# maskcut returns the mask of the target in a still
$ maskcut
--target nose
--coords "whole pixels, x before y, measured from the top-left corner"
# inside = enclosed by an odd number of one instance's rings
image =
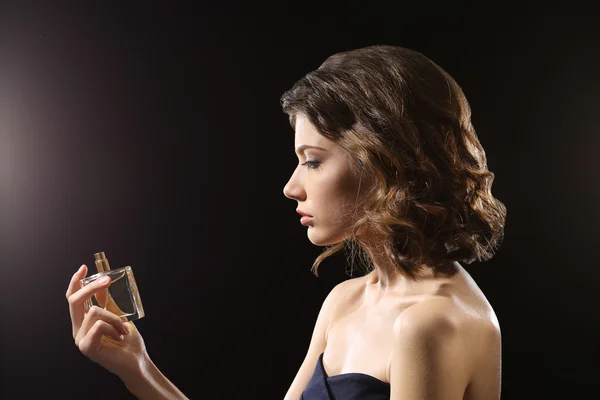
[[[283,193],[287,198],[299,201],[305,200],[306,194],[302,186],[299,181],[297,174],[297,169],[294,172],[283,189]]]

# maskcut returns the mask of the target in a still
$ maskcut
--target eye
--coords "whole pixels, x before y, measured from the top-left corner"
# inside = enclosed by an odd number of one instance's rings
[[[310,169],[318,169],[320,166],[321,162],[319,161],[307,161],[304,163],[300,165],[305,166]]]

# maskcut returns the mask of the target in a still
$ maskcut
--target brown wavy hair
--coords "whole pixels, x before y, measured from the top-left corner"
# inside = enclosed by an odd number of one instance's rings
[[[304,114],[322,135],[341,146],[352,157],[353,169],[376,182],[360,207],[361,216],[354,224],[349,238],[325,249],[313,263],[313,272],[318,277],[318,267],[323,260],[343,249],[358,249],[367,269],[373,269],[366,254],[367,245],[356,234],[362,226],[383,239],[377,242],[383,255],[387,256],[404,276],[415,279],[425,266],[443,270],[452,260],[468,263],[490,259],[503,240],[506,211],[505,205],[492,195],[491,186],[495,175],[488,170],[486,156],[471,121],[471,110],[463,91],[451,76],[427,57],[415,51],[399,47],[378,45],[334,54],[326,59],[320,67],[304,76],[282,95],[281,104],[293,128],[297,114]]]

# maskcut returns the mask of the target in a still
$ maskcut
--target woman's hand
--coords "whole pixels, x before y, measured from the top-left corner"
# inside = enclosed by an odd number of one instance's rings
[[[98,292],[102,293],[109,285],[110,277],[104,282],[99,279],[81,288],[80,281],[87,275],[87,267],[83,265],[72,277],[66,294],[72,323],[72,332],[75,343],[82,353],[111,372],[119,376],[122,380],[135,375],[143,367],[143,363],[147,361],[148,357],[143,339],[132,322],[123,322],[116,314],[93,305],[86,314],[85,307],[85,302]]]

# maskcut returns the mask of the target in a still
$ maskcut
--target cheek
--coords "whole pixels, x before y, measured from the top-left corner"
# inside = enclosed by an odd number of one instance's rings
[[[322,182],[321,190],[319,192],[318,199],[314,199],[319,202],[318,207],[326,213],[326,216],[337,216],[351,210],[357,199],[357,195],[359,188],[358,182],[345,174],[335,179],[330,179],[326,182]]]

